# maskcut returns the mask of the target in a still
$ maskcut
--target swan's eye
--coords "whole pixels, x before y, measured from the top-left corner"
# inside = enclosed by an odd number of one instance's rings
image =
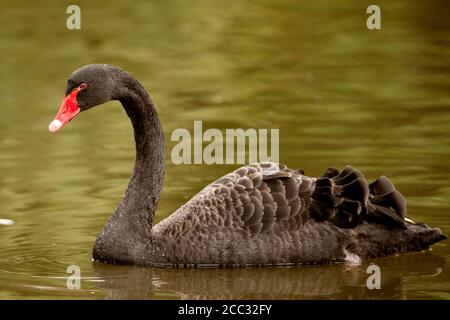
[[[82,83],[77,87],[81,90],[83,90],[87,88],[89,86],[85,83]]]

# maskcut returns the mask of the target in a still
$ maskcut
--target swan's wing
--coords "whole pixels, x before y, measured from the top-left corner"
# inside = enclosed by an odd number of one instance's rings
[[[341,172],[333,168],[328,169],[320,178],[306,177],[302,170],[292,170],[281,164],[267,163],[257,163],[242,167],[218,180],[204,189],[204,198],[210,200],[213,207],[217,210],[216,214],[224,219],[225,225],[230,225],[236,228],[241,228],[254,236],[259,234],[287,230],[295,230],[311,218],[320,221],[328,220],[337,226],[343,228],[353,228],[365,221],[379,223],[392,227],[405,228],[406,204],[405,199],[395,188],[391,181],[384,176],[369,185],[360,171],[348,166]]]
[[[268,234],[278,231],[298,229],[309,217],[308,208],[309,208],[315,179],[304,176],[302,170],[292,170],[281,164],[267,163],[257,163],[242,167],[230,173],[215,181],[206,187],[171,215],[156,225],[154,231],[162,233],[169,238],[176,239],[197,228],[206,228],[206,230],[216,230],[215,226],[224,228],[234,232],[242,232],[250,236],[256,236],[260,234]]]
[[[245,230],[253,236],[263,233],[270,233],[280,229],[289,230],[295,230],[310,217],[308,211],[310,203],[314,179],[304,176],[302,170],[292,170],[281,164],[267,163],[257,163],[242,167],[235,171],[214,182],[204,190],[204,194],[198,194],[199,198],[206,197],[213,202],[218,215],[223,218],[224,224]]]
[[[242,232],[249,236],[287,231],[294,231],[310,219],[330,222],[341,228],[353,228],[367,220],[395,227],[405,227],[404,215],[406,209],[403,197],[395,189],[388,179],[383,177],[369,186],[360,172],[348,166],[340,173],[335,169],[330,169],[318,179],[305,176],[301,170],[292,170],[281,164],[267,163],[257,163],[242,167],[213,182],[166,219],[154,227],[155,231],[164,233],[167,237],[177,238],[194,229],[217,230],[212,226],[223,227],[233,232]]]

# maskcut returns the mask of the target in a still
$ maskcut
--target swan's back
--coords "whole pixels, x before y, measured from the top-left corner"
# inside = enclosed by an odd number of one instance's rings
[[[158,248],[155,262],[181,266],[221,266],[278,265],[302,263],[324,263],[347,260],[357,260],[361,257],[378,256],[400,251],[420,250],[441,239],[442,233],[439,229],[419,228],[410,225],[405,221],[406,209],[404,199],[387,178],[382,177],[369,186],[360,172],[348,166],[340,173],[335,169],[330,169],[320,178],[305,177],[302,170],[292,170],[283,165],[264,163],[245,166],[228,174],[209,185],[166,219],[153,228],[154,240],[152,246]],[[376,245],[380,238],[390,247]],[[399,239],[398,245],[386,239]],[[400,244],[406,241],[415,241],[412,245]],[[361,241],[358,236],[368,238]]]

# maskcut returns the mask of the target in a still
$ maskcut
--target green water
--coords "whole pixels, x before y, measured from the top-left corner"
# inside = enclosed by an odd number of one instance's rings
[[[101,265],[90,261],[93,242],[124,191],[133,163],[134,152],[131,127],[119,104],[114,102],[82,114],[57,135],[48,134],[47,127],[61,103],[67,77],[79,66],[95,62],[115,64],[130,71],[149,91],[157,106],[167,141],[167,163],[163,193],[157,215],[158,221],[167,216],[211,181],[237,167],[228,165],[172,165],[170,158],[170,133],[177,128],[193,129],[193,120],[203,120],[203,128],[280,128],[280,161],[292,167],[303,168],[308,175],[320,175],[327,167],[350,164],[360,169],[370,181],[382,174],[389,176],[407,198],[410,218],[440,227],[450,234],[450,76],[450,26],[448,1],[377,1],[382,10],[382,30],[370,32],[365,25],[367,1],[249,1],[134,1],[128,4],[118,1],[78,1],[82,14],[82,30],[70,31],[65,28],[67,1],[19,1],[5,0],[0,11],[0,218],[15,220],[12,226],[0,225],[0,299],[57,298],[109,299],[120,298],[292,298],[335,298],[450,299],[450,250],[448,241],[434,245],[431,251],[371,260],[358,267],[342,265],[300,267],[284,269],[204,270],[172,270]],[[382,290],[368,290],[366,267],[373,262],[382,268]],[[66,269],[70,264],[81,267],[81,290],[66,289]]]

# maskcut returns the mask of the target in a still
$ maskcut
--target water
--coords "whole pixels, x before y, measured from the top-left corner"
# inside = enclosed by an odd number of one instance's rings
[[[320,175],[327,167],[350,164],[362,170],[370,181],[382,174],[390,176],[407,199],[410,218],[440,227],[450,234],[450,147],[450,45],[449,3],[444,1],[382,1],[382,31],[370,31],[365,28],[366,6],[355,0],[341,4],[335,1],[280,4],[277,0],[240,3],[200,1],[134,2],[132,6],[116,1],[101,2],[81,1],[82,31],[70,31],[65,28],[66,4],[47,1],[29,3],[7,0],[2,2],[0,37],[0,218],[14,220],[14,225],[0,225],[0,298],[18,299],[77,298],[87,299],[146,298],[156,299],[213,298],[300,298],[450,299],[450,249],[447,241],[437,244],[429,251],[366,261],[360,267],[341,265],[232,270],[171,270],[102,265],[91,262],[91,250],[96,237],[124,191],[133,162],[134,153],[131,127],[119,105],[112,103],[82,114],[58,135],[48,134],[47,127],[59,108],[68,75],[82,65],[94,62],[112,63],[129,70],[145,85],[157,105],[167,140],[166,177],[157,220],[164,218],[213,180],[237,166],[173,165],[170,161],[170,133],[177,128],[193,129],[193,120],[203,120],[203,128],[280,128],[280,160],[292,167],[302,167],[308,175]],[[382,269],[382,290],[368,290],[366,267],[373,262]],[[81,267],[81,290],[67,290],[66,270],[71,264]]]

